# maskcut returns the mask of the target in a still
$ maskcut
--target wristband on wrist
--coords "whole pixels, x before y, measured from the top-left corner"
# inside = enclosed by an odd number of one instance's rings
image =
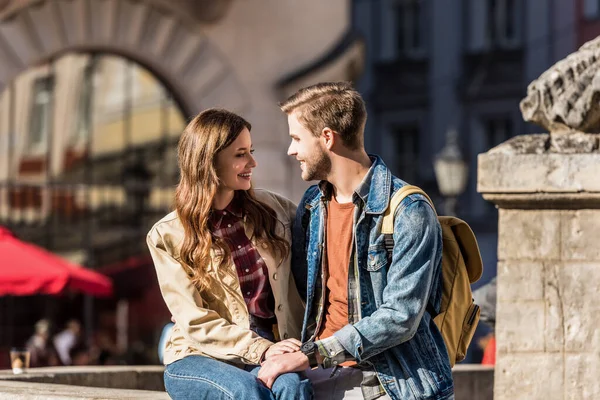
[[[306,355],[309,361],[309,366],[313,369],[321,365],[317,359],[318,348],[314,341],[307,341],[301,345],[300,349],[302,353]]]

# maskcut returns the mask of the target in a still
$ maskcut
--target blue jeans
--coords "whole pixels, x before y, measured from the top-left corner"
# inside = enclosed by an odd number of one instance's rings
[[[264,386],[257,378],[258,371],[261,367],[248,365],[245,370],[207,357],[191,355],[170,364],[166,367],[164,375],[165,387],[170,397],[175,400],[193,399],[226,400],[309,400],[313,398],[313,391],[309,380],[296,373],[287,373],[280,376],[276,379],[271,390]]]

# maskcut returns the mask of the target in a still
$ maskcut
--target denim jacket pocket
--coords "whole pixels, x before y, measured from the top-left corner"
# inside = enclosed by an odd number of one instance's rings
[[[377,271],[387,264],[388,260],[388,255],[385,247],[379,245],[374,246],[370,246],[368,250],[368,254],[367,261],[365,268],[368,271]]]

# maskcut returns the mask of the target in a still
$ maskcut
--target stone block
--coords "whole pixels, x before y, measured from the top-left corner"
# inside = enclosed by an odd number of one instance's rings
[[[500,353],[497,358],[494,380],[494,400],[535,399],[563,399],[563,373],[564,369],[563,356],[557,353],[536,353],[504,354]]]
[[[497,338],[497,349],[504,353],[527,352],[542,352],[545,348],[544,334],[545,316],[545,304],[543,300],[540,301],[514,302],[509,303],[500,301],[497,305],[497,311],[495,331]]]
[[[565,354],[565,379],[564,386],[565,399],[571,400],[590,399],[596,399],[600,398],[600,381],[597,376],[600,376],[600,354],[597,347],[583,354]]]
[[[553,266],[547,265],[545,269],[544,295],[545,297],[545,322],[544,326],[545,336],[545,351],[552,352],[564,351],[564,334],[565,330],[564,319],[564,306],[562,293],[563,289],[557,281],[556,272]]]
[[[560,255],[560,212],[555,210],[506,210],[500,209],[499,217],[498,260],[558,260]]]
[[[547,351],[563,350],[569,352],[586,352],[590,349],[600,349],[600,334],[597,317],[600,313],[600,305],[595,300],[600,289],[600,265],[588,263],[560,263],[547,265],[547,279],[545,292],[547,313],[546,322],[546,333]]]
[[[548,174],[548,170],[547,166],[540,163],[539,156],[528,154],[510,154],[487,153],[478,155],[478,166],[477,191],[481,193],[528,193],[534,191],[529,188],[533,185],[539,186],[541,182],[545,182]]]
[[[515,261],[502,261],[498,263],[497,270],[498,278],[501,283],[498,287],[497,292],[497,300],[511,302],[519,301],[544,300],[544,267],[541,262]]]
[[[576,154],[508,154],[499,147],[487,153],[478,155],[478,177],[477,190],[481,193],[565,193],[596,192],[600,191],[600,181],[597,170],[600,165],[600,153]]]
[[[600,210],[575,210],[562,212],[561,225],[561,259],[567,260],[598,261],[600,264],[600,248],[598,241],[597,233],[600,232]],[[596,177],[599,182],[600,178]]]

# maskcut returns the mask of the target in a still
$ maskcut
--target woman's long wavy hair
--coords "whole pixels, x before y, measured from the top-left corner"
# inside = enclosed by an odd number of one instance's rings
[[[231,144],[245,128],[251,130],[251,124],[238,115],[223,109],[207,109],[196,116],[185,129],[178,144],[178,161],[181,177],[175,193],[175,208],[184,229],[185,235],[180,252],[181,261],[195,285],[201,290],[207,289],[212,284],[209,272],[211,264],[211,248],[223,256],[217,268],[229,261],[231,254],[227,243],[212,233],[209,217],[211,213],[213,199],[217,191],[220,181],[215,169],[216,155]],[[279,222],[273,209],[255,198],[253,190],[235,192],[235,198],[241,202],[246,223],[250,222],[254,228],[253,237],[257,243],[266,244],[271,251],[282,260],[289,254],[290,246],[286,240],[276,234],[275,229]]]

